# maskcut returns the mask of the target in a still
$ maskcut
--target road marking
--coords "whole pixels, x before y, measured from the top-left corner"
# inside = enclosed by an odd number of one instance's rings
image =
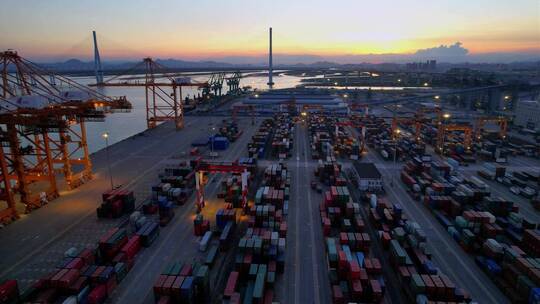
[[[500,303],[491,295],[491,291],[487,290],[486,286],[481,282],[479,280],[460,256],[453,250],[451,250],[450,254],[455,257],[462,267],[469,275],[478,285],[482,289],[484,293],[491,301],[491,303]],[[431,227],[434,233],[438,236],[440,240],[447,247],[445,248],[450,248],[450,245],[444,237],[434,226],[424,213],[419,207],[413,200],[408,197],[410,203],[412,200],[412,205],[417,209],[418,213]],[[446,271],[452,273],[456,279],[457,277],[452,268],[446,262],[444,258],[439,259],[446,267]],[[408,193],[405,192],[403,196],[397,195],[393,187],[388,187],[396,199],[402,197],[408,196]],[[439,253],[439,257],[445,256],[446,254],[442,252],[435,246],[429,246]],[[407,204],[402,204],[403,207],[409,215],[413,215],[412,214],[409,209]],[[394,177],[390,174],[389,174],[387,169],[383,169],[386,173],[387,176]],[[398,180],[397,182],[398,188],[404,192]],[[368,157],[373,161],[371,157],[368,152]],[[458,250],[462,250],[460,247]]]
[[[316,248],[319,246],[315,246],[315,233],[313,225],[313,213],[311,193],[311,189],[307,189],[308,215],[309,213],[308,221],[308,225],[312,228],[308,230],[310,230],[311,244],[310,243],[312,258],[312,267],[314,284],[314,288],[313,290],[314,294],[314,298],[315,304],[320,304],[321,299],[320,298],[319,273],[319,268],[316,252]],[[307,138],[303,137],[304,149],[304,167],[307,171],[308,166],[307,155],[307,146],[306,139]]]
[[[295,263],[295,272],[294,287],[295,285],[294,292],[294,303],[300,303],[299,300],[300,276],[299,257],[300,254],[299,251],[299,213],[300,213],[299,206],[299,199],[300,195],[299,186],[299,178],[300,174],[299,169],[300,164],[299,163],[299,157],[297,157],[296,166],[297,169],[295,173],[295,199],[296,197],[295,204]],[[297,129],[295,133],[299,133]]]

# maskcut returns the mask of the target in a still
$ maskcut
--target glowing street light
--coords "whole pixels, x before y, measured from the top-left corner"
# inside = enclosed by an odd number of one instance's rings
[[[114,186],[112,173],[110,164],[109,147],[108,141],[109,135],[109,133],[108,132],[104,132],[102,135],[102,136],[105,140],[106,146],[106,156],[108,171],[110,179],[111,190],[112,189],[114,189]]]
[[[437,100],[441,99],[440,98],[439,94],[438,96],[437,94],[434,98]]]
[[[510,99],[510,96],[506,95],[507,96],[504,96],[505,101],[506,100]]]
[[[397,79],[398,83],[399,82],[403,81],[401,79]]]
[[[423,85],[426,87],[429,85],[426,81]]]
[[[337,86],[338,84],[338,82],[334,82],[334,85]]]
[[[344,94],[343,96],[344,98],[348,98],[348,94]]]
[[[443,118],[448,119],[452,116],[448,113],[444,113],[443,116]]]
[[[301,116],[305,117],[306,115],[307,117],[307,112],[303,111],[305,112],[301,112]]]
[[[254,97],[257,98],[259,97],[259,94],[255,94]]]

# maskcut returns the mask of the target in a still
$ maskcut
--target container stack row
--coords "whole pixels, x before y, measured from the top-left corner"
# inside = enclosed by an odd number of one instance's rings
[[[385,291],[385,283],[379,258],[372,256],[370,251],[371,239],[369,235],[364,229],[364,223],[359,213],[359,205],[351,201],[347,191],[341,187],[337,187],[338,196],[332,196],[331,192],[327,192],[332,198],[329,202],[326,198],[321,205],[321,217],[325,239],[329,276],[331,284],[332,298],[333,303],[346,303],[350,302],[377,303],[381,302]]]
[[[209,266],[201,263],[190,263],[174,262],[167,266],[158,277],[153,286],[153,291],[155,302],[160,304],[183,303],[187,304],[196,303],[208,303],[210,295],[210,273]]]
[[[273,165],[265,169],[262,185],[257,192],[254,205],[248,211],[248,227],[245,233],[239,240],[234,269],[229,275],[223,295],[223,303],[272,303],[274,299],[274,286],[278,277],[284,270],[287,228],[284,208],[288,206],[290,183],[290,173],[284,165]]]
[[[265,157],[265,153],[268,149],[269,144],[272,137],[274,126],[275,124],[273,119],[267,119],[262,122],[257,131],[252,137],[250,142],[248,144],[248,156],[251,158],[261,159]]]
[[[291,157],[291,153],[293,146],[293,138],[294,126],[291,117],[286,113],[278,113],[274,118],[276,125],[273,133],[271,153],[273,157],[281,159],[285,159]]]
[[[422,303],[439,302],[447,303],[452,302],[462,303],[471,301],[470,297],[466,291],[458,286],[435,265],[428,247],[426,235],[418,223],[407,219],[403,214],[401,206],[397,203],[391,204],[383,197],[373,194],[369,195],[369,221],[378,231],[379,237],[393,271],[396,275],[404,293],[410,302]]]
[[[332,129],[328,121],[328,116],[321,115],[315,114],[311,114],[308,118],[308,127],[310,136],[311,154],[312,159],[323,159],[327,156],[332,155],[333,150],[331,133]]]
[[[71,248],[65,252],[63,260],[59,261],[55,270],[42,278],[20,296],[20,301],[35,303],[87,303],[91,304],[104,303],[133,267],[136,261],[136,256],[143,247],[149,247],[159,234],[159,224],[148,222],[130,237],[125,228],[113,228],[100,238],[96,248],[87,248],[83,249]]]
[[[129,214],[134,211],[135,207],[135,199],[133,191],[118,189],[113,190],[109,190],[102,194],[102,203],[97,209],[97,218],[118,218],[125,214]]]
[[[219,135],[228,139],[230,142],[234,142],[242,135],[243,131],[239,130],[239,129],[237,124],[233,122],[229,122],[225,121],[221,127],[219,129]]]
[[[409,164],[402,172],[402,180],[410,187],[415,187],[423,198],[424,205],[432,211],[434,215],[458,244],[467,252],[474,256],[477,263],[509,298],[513,302],[525,302],[536,294],[540,285],[540,253],[535,249],[539,239],[537,224],[520,214],[518,206],[514,202],[495,196],[491,195],[489,187],[477,177],[471,176],[466,178],[454,172],[451,176],[452,170],[439,170],[442,166],[423,163],[417,161]]]

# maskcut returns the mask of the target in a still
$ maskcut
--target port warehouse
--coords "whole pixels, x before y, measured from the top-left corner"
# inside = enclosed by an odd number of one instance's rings
[[[297,112],[308,111],[318,111],[322,110],[335,115],[346,115],[348,111],[347,103],[339,95],[326,92],[319,90],[307,90],[307,89],[295,91],[295,90],[284,89],[280,90],[252,94],[232,106],[241,105],[254,106],[255,110],[259,114],[271,114],[286,111],[292,104]]]
[[[112,147],[112,156],[129,159],[123,179],[127,181],[145,171],[145,183],[108,191],[105,154],[96,155],[101,184],[90,197],[91,215],[82,221],[83,229],[65,236],[52,254],[27,264],[28,268],[42,267],[44,273],[7,272],[24,276],[24,280],[8,280],[1,285],[6,301],[77,302],[125,302],[198,303],[210,301],[238,302],[333,302],[337,303],[394,301],[413,302],[521,302],[534,301],[538,296],[538,241],[535,186],[538,182],[536,154],[518,155],[519,143],[506,143],[496,134],[482,134],[483,139],[466,148],[462,129],[448,130],[441,145],[437,142],[437,120],[426,121],[421,131],[421,142],[410,135],[415,132],[409,123],[398,124],[402,132],[398,138],[389,121],[375,116],[320,115],[316,112],[331,112],[324,107],[340,105],[335,96],[295,96],[295,102],[290,102],[291,94],[285,94],[271,119],[259,119],[253,127],[245,117],[236,122],[222,121],[197,150],[190,145],[208,133],[190,126],[209,123],[212,117],[186,117],[186,129],[177,132],[170,122],[156,127],[148,138],[138,138]],[[358,162],[374,163],[383,176],[384,191],[359,191],[357,186],[365,175]],[[394,175],[400,179],[389,186],[387,169],[394,154],[400,167]],[[20,222],[38,220],[41,213],[55,207],[53,202]],[[506,187],[517,187],[517,193],[533,197],[531,202],[512,196]],[[139,152],[137,148],[149,143],[148,152]],[[492,164],[504,157],[509,164]],[[127,151],[141,155],[130,160]],[[451,248],[451,252],[440,249],[440,243]],[[441,155],[433,152],[439,147],[443,148]],[[362,126],[366,129],[366,136],[361,135]],[[307,223],[312,229],[301,230]],[[15,263],[23,269],[26,264]]]

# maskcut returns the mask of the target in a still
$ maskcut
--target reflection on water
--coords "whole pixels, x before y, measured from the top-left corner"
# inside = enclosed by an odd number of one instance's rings
[[[428,90],[432,88],[424,86],[420,87],[408,87],[386,86],[326,86],[308,85],[304,85],[304,87],[309,88],[332,89],[336,89],[359,90],[368,90],[370,89],[374,91],[388,91],[411,90],[415,90],[419,89],[424,90],[424,89]]]
[[[113,144],[124,139],[141,132],[146,129],[146,123],[145,96],[144,87],[107,87],[93,88],[108,96],[121,96],[125,95],[134,107],[130,113],[115,113],[108,115],[104,122],[87,122],[87,131],[88,145],[91,153],[99,150],[105,147],[105,142],[101,135],[105,132],[109,132],[109,144]],[[265,76],[249,76],[241,80],[240,87],[250,86],[254,89],[261,90],[268,90],[267,83],[269,79]],[[278,89],[294,87],[300,84],[301,77],[291,76],[280,74],[274,77],[274,88]],[[184,87],[182,90],[182,97],[192,97],[201,92],[194,88]],[[95,82],[95,77],[71,77],[77,82],[87,85]],[[206,82],[209,78],[208,74],[203,76],[191,76],[192,82]],[[229,90],[225,82],[223,88],[223,94]]]

